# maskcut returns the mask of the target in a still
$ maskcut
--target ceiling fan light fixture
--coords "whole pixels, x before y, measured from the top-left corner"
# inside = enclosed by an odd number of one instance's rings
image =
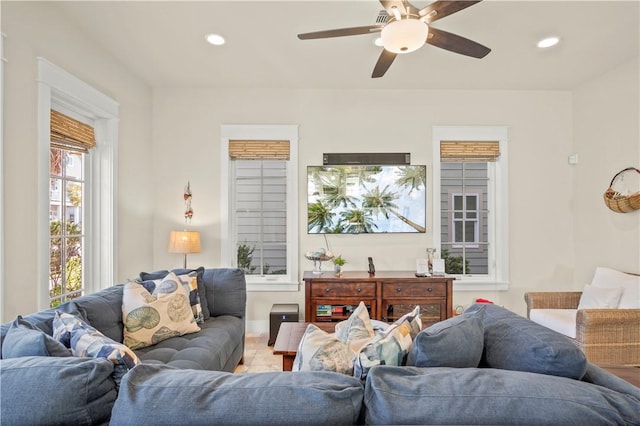
[[[206,38],[207,42],[213,45],[220,46],[220,45],[224,45],[226,41],[221,35],[210,33],[212,34],[207,34],[205,38]]]
[[[402,53],[408,53],[417,50],[425,44],[428,34],[428,26],[424,23],[417,19],[406,19],[391,22],[382,29],[381,35],[382,43],[385,49],[391,52],[399,54]]]
[[[559,38],[554,36],[550,37],[548,37],[541,40],[537,43],[537,47],[542,48],[548,48],[554,46],[559,43]]]

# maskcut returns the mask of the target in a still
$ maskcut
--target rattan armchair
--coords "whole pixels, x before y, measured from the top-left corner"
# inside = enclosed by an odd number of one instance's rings
[[[585,354],[589,361],[597,364],[640,365],[640,309],[582,309],[577,311],[576,322],[576,338],[572,340]],[[577,309],[582,292],[529,292],[524,295],[527,306],[527,318],[532,309]]]

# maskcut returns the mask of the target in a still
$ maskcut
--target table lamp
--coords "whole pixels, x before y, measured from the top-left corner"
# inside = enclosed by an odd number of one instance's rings
[[[171,231],[169,240],[168,249],[168,253],[182,253],[184,262],[183,268],[187,269],[187,254],[192,253],[199,253],[201,250],[200,237],[200,233],[196,231]]]

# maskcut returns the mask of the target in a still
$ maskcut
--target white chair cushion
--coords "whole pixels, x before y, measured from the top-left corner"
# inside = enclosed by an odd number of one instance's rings
[[[578,309],[616,309],[618,305],[623,289],[621,287],[611,288],[604,288],[586,285],[583,291],[579,302]]]
[[[623,289],[621,297],[617,307],[623,309],[640,309],[640,276],[628,274],[612,269],[604,267],[597,267],[592,281],[591,285],[595,287],[606,288],[615,288],[620,287]]]
[[[546,327],[564,335],[576,339],[576,323],[577,309],[532,309],[529,314],[530,319],[535,322]]]

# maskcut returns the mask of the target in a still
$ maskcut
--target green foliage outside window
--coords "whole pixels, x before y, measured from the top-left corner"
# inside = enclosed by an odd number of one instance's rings
[[[442,257],[445,261],[445,270],[447,274],[454,274],[463,275],[463,256],[450,256],[448,249],[442,249]],[[469,260],[465,258],[464,263],[464,274],[470,274],[470,269]]]
[[[51,221],[50,224],[50,283],[51,283],[49,292],[51,298],[62,295],[64,286],[64,292],[67,294],[82,290],[82,265],[81,242],[80,237],[66,237],[63,245],[63,238],[55,238],[61,235],[61,221]],[[81,226],[75,223],[69,222],[66,225],[66,231],[65,235],[81,235]],[[51,302],[51,307],[55,307],[59,305],[61,301],[59,298]],[[64,275],[62,267],[63,249],[65,256]]]

